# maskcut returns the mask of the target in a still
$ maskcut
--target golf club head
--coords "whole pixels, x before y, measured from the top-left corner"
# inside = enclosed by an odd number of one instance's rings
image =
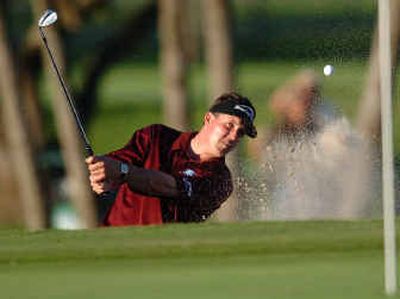
[[[41,27],[46,27],[51,25],[57,21],[58,17],[56,12],[50,9],[47,9],[42,15],[38,23],[38,26]]]

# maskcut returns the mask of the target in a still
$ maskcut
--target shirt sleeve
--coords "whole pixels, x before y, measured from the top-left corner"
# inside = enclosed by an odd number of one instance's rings
[[[179,200],[179,205],[183,208],[181,212],[186,221],[204,221],[216,210],[220,207],[223,202],[227,200],[233,190],[233,186],[230,171],[225,167],[222,171],[218,171],[206,176],[200,177],[192,175],[183,175],[182,177],[176,178],[178,189],[181,195]]]
[[[152,139],[154,128],[154,126],[150,126],[136,131],[126,145],[120,149],[111,152],[106,155],[117,160],[133,164],[139,167],[143,167],[146,157],[150,151],[150,147],[152,143]]]

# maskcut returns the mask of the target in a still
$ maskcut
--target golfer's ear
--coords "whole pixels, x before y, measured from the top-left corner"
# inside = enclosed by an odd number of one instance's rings
[[[214,115],[210,112],[207,112],[204,117],[204,124],[206,124],[210,123],[211,120]]]

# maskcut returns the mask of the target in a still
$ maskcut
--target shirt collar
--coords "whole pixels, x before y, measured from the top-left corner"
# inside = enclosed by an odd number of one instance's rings
[[[190,149],[190,143],[193,138],[197,133],[198,132],[184,132],[179,135],[179,136],[174,142],[172,145],[172,150],[182,150],[186,151]]]
[[[196,136],[198,132],[196,131],[193,132],[189,131],[190,132],[185,132],[181,133],[179,137],[175,140],[171,148],[173,152],[174,151],[183,151],[187,156],[188,157],[193,160],[196,160],[196,157],[198,157],[193,151],[190,144],[192,139]],[[221,158],[217,158],[204,162],[207,163],[220,162],[224,162],[226,158],[222,157]]]

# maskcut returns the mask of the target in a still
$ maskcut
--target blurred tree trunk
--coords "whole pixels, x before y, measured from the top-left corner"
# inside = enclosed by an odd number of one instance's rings
[[[23,52],[21,71],[18,78],[21,83],[21,90],[23,97],[24,106],[26,107],[25,112],[27,120],[30,140],[34,147],[36,153],[38,154],[45,150],[46,144],[46,139],[44,133],[44,128],[42,110],[39,102],[38,93],[38,77],[38,58],[39,51]]]
[[[186,0],[186,9],[185,24],[183,24],[184,46],[188,62],[191,63],[199,62],[201,53],[201,40],[202,36],[201,27],[201,14],[199,14],[201,7],[201,3],[197,0]]]
[[[0,203],[0,225],[15,226],[24,226],[24,215],[20,212],[23,211],[23,206],[21,203],[21,198],[19,193],[15,175],[13,171],[9,171],[13,168],[13,161],[7,146],[4,120],[1,116],[0,121],[0,192],[1,196]],[[0,115],[3,115],[2,107],[0,105]]]
[[[3,100],[3,122],[8,125],[4,127],[10,155],[12,159],[13,163],[4,167],[11,167],[15,174],[22,202],[23,208],[25,225],[30,230],[37,230],[44,229],[46,225],[46,219],[43,198],[38,175],[33,155],[33,149],[30,143],[24,121],[25,118],[22,112],[21,105],[21,96],[19,93],[19,86],[17,82],[15,67],[13,63],[13,58],[7,44],[6,32],[2,15],[0,15],[0,58],[0,70],[2,75],[0,81]]]
[[[234,80],[233,52],[232,39],[231,8],[227,0],[203,0],[203,26],[205,41],[206,53],[206,59],[209,73],[210,91],[211,101],[223,93],[228,92],[233,90]]]
[[[378,31],[376,28],[371,48],[371,53],[369,61],[369,69],[364,88],[359,104],[357,120],[357,128],[367,136],[376,139],[380,139],[380,118],[381,114],[379,92],[379,72],[378,49]],[[391,48],[393,68],[394,71],[397,64],[397,53],[400,34],[400,24],[399,20],[400,16],[400,1],[396,0],[389,0],[391,8]]]
[[[30,47],[24,47],[21,59],[20,70],[18,78],[23,101],[22,104],[25,108],[24,113],[27,123],[28,137],[33,148],[34,156],[38,157],[39,161],[43,161],[40,157],[46,156],[48,141],[45,135],[44,129],[43,114],[39,99],[39,79],[40,53],[39,48],[34,49],[34,51],[29,51]],[[51,167],[43,167],[43,163],[38,163],[38,174],[40,177],[45,206],[46,215],[49,215],[51,211],[51,184],[53,183],[51,179]],[[50,226],[50,217],[47,217],[48,223],[45,225]]]
[[[187,2],[178,0],[158,0],[159,10],[159,22],[158,26],[160,38],[160,51],[161,69],[163,81],[164,99],[164,112],[165,122],[171,126],[183,130],[188,129],[189,125],[189,116],[187,82],[188,68],[187,53],[185,47],[185,38],[184,29],[187,24]]]
[[[52,89],[52,103],[56,121],[57,130],[61,145],[63,158],[66,166],[66,170],[71,200],[78,214],[82,226],[86,228],[92,228],[97,226],[97,215],[92,193],[89,187],[89,183],[88,176],[83,157],[83,147],[75,122],[60,88],[59,83],[53,71],[47,54],[43,47],[42,55],[45,66],[45,72],[48,76],[48,81]],[[57,64],[62,72],[65,68],[65,64],[61,41],[57,33],[54,29],[55,26],[45,29],[49,45],[53,50]],[[35,0],[31,1],[34,12],[35,18],[37,21],[48,6],[47,0]]]
[[[54,5],[59,17],[60,22],[62,22],[62,27],[67,28],[71,31],[76,31],[81,25],[82,21],[80,15],[78,4],[76,1],[66,0],[56,0],[58,1],[53,1],[53,6]]]
[[[203,27],[205,40],[206,58],[208,68],[210,88],[210,98],[213,100],[220,95],[233,90],[234,82],[233,52],[232,39],[231,8],[227,0],[203,0]],[[229,199],[216,214],[217,219],[221,221],[232,221],[237,220],[238,197],[235,191]],[[231,170],[234,179],[239,175],[238,170],[239,155],[238,148],[227,156],[227,162],[228,166]]]

